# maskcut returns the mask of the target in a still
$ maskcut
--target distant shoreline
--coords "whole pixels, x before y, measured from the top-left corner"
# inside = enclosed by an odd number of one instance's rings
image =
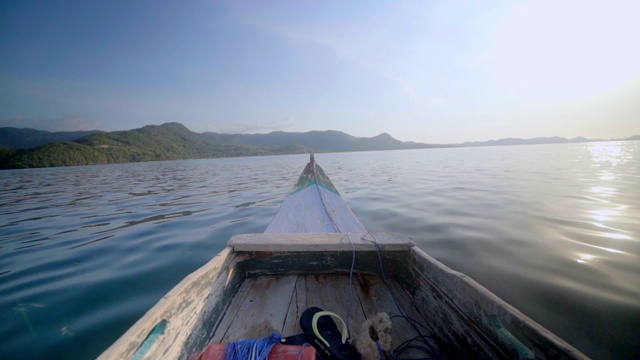
[[[640,134],[628,138],[610,140],[578,138],[570,139],[555,137],[524,139],[510,138],[480,142],[468,142],[460,144],[428,144],[413,142],[402,142],[385,133],[371,138],[355,137],[339,131],[314,131],[302,133],[272,132],[268,134],[239,134],[195,133],[178,123],[168,123],[161,125],[150,125],[142,128],[125,131],[106,132],[98,131],[68,132],[49,132],[32,129],[0,128],[0,169],[13,169],[93,165],[138,162],[218,158],[314,153],[341,153],[345,152],[477,147],[529,145],[562,144],[616,141],[631,141],[640,140]]]

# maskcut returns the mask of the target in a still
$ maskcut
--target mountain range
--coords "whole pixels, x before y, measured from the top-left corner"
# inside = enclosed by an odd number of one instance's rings
[[[211,133],[195,133],[178,123],[168,123],[161,125],[151,125],[127,131],[101,132],[103,131],[55,133],[31,129],[0,128],[0,168],[6,169],[11,168],[45,167],[184,159],[305,153],[415,149],[439,147],[448,147],[444,145],[433,145],[411,142],[402,142],[385,133],[371,138],[355,137],[339,131],[315,131],[304,133],[275,132],[268,134],[242,135]]]
[[[241,144],[265,147],[280,147],[295,144],[302,146],[308,150],[315,152],[339,152],[362,151],[388,150],[429,148],[442,147],[450,147],[446,145],[438,145],[410,142],[402,142],[385,133],[370,138],[362,137],[355,137],[339,131],[330,130],[326,131],[312,131],[303,133],[295,132],[287,132],[277,131],[266,134],[222,134],[207,132],[202,135],[208,138],[229,143]]]
[[[589,139],[582,137],[578,137],[571,139],[560,137],[540,137],[528,139],[511,138],[507,138],[496,140],[492,140],[481,142],[466,142],[458,145],[466,147],[489,146],[500,146],[523,145],[557,144],[564,143],[580,143],[589,142],[612,141],[623,141],[640,140],[640,135],[637,135],[622,139],[605,140],[601,139]]]
[[[468,142],[460,144],[442,145],[400,141],[385,133],[370,138],[353,136],[339,131],[282,132],[278,131],[265,134],[226,134],[209,132],[195,133],[178,123],[167,123],[162,125],[150,125],[134,130],[107,132],[99,131],[61,132],[50,132],[32,129],[0,128],[0,169],[98,164],[165,160],[283,154],[415,149],[455,147],[523,145],[530,144],[573,143],[599,141],[580,137],[569,139],[558,137],[545,137],[529,139],[508,138],[481,142]],[[619,140],[640,140],[640,134],[628,138]]]

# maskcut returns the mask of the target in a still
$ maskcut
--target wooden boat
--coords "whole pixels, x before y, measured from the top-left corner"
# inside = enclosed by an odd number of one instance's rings
[[[564,359],[587,358],[582,353],[514,308],[468,277],[445,266],[421,250],[406,236],[390,233],[370,233],[360,224],[329,179],[315,162],[312,155],[291,194],[285,199],[276,215],[264,233],[237,235],[230,239],[226,248],[206,264],[180,282],[99,357],[103,359],[184,359],[213,343],[229,343],[240,339],[262,337],[277,331],[286,336],[300,333],[299,317],[306,308],[316,306],[333,311],[348,322],[351,339],[358,338],[362,322],[376,314],[384,311],[390,315],[402,313],[413,322],[401,317],[392,318],[394,346],[416,337],[416,330],[428,332],[440,358],[541,359]],[[409,349],[402,358],[425,358],[419,349]]]

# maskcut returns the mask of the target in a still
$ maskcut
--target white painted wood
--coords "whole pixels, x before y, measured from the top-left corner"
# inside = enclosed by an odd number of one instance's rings
[[[340,196],[318,185],[312,185],[287,196],[281,205],[276,215],[265,231],[267,233],[341,233],[352,232],[363,233],[367,231],[359,222],[348,206]]]
[[[243,305],[246,298],[251,290],[252,286],[256,279],[245,279],[242,283],[236,294],[234,296],[229,306],[226,310],[224,316],[215,327],[216,328],[215,332],[211,337],[210,343],[222,343],[225,336],[231,324],[236,318],[237,313]]]
[[[306,276],[298,276],[295,287],[291,303],[290,303],[282,333],[288,336],[302,333],[302,330],[299,324],[299,319],[306,307],[307,300],[306,299],[307,294],[306,285]]]
[[[246,338],[256,338],[268,336],[274,332],[282,333],[287,313],[298,276],[264,276],[245,280],[249,288],[242,300],[238,299],[239,306],[234,316],[226,318],[231,318],[229,326],[220,342],[227,343],[237,341]]]
[[[349,310],[349,277],[342,275],[316,275],[314,276],[306,276],[306,304],[301,308],[305,309],[309,307],[316,306],[328,311],[334,312],[346,322],[347,320],[347,314],[349,314],[349,330],[351,340],[357,338],[361,324],[365,321],[364,314],[358,298],[357,290],[353,287],[353,302]]]
[[[393,233],[377,233],[373,234],[367,233],[327,234],[282,234],[262,233],[260,234],[246,234],[233,236],[228,244],[235,251],[249,251],[290,252],[303,251],[307,252],[348,251],[352,251],[352,243],[357,251],[375,251],[375,246],[374,239],[380,247],[382,251],[398,251],[409,250],[416,244],[404,235]]]
[[[302,312],[313,305],[337,313],[346,320],[346,314],[350,313],[351,340],[354,342],[364,320],[380,312],[387,312],[390,316],[398,313],[384,282],[378,277],[370,276],[353,278],[353,301],[349,312],[349,294],[348,289],[349,277],[344,275],[314,276],[262,277],[246,279],[234,298],[219,326],[211,342],[216,343],[225,343],[244,338],[251,338],[267,336],[274,331],[279,331],[286,336],[302,333],[299,322]],[[395,281],[390,281],[392,286],[402,307],[409,316],[419,321],[424,321],[411,302],[411,298],[399,286]],[[405,321],[393,319],[393,331],[394,347],[415,335],[413,329]],[[281,308],[271,311],[278,300],[269,300],[268,295],[262,295],[266,287],[280,294],[279,298],[291,300],[288,304],[280,304]],[[404,353],[404,358],[417,358],[425,356],[421,351]],[[284,324],[281,330],[277,330],[280,323]]]

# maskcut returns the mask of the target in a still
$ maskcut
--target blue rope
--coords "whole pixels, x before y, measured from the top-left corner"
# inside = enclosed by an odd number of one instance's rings
[[[254,339],[244,339],[228,344],[225,349],[226,359],[229,360],[267,360],[269,355],[269,354],[275,345],[281,343],[282,335],[278,333],[272,333],[269,337]]]

